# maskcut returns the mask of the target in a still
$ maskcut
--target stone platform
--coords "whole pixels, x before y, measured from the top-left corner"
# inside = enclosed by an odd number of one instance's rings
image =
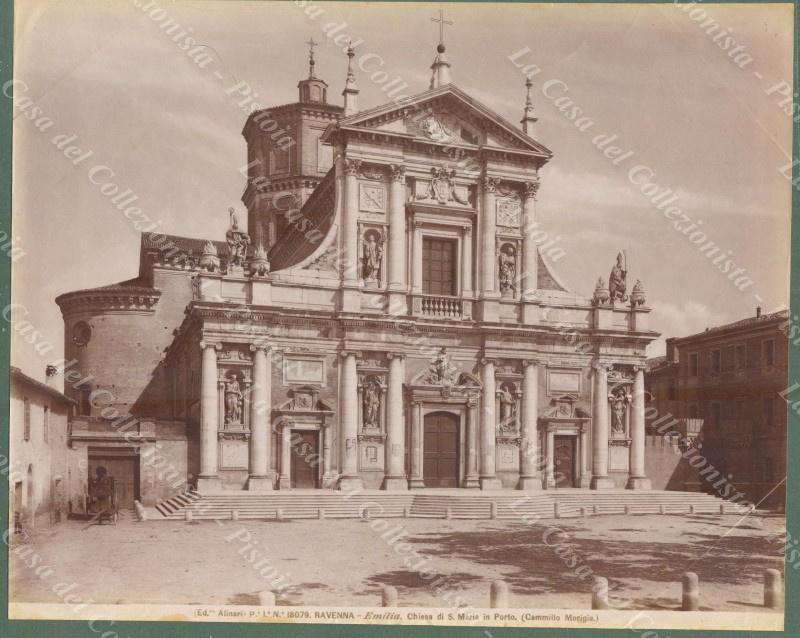
[[[422,489],[401,493],[365,490],[354,494],[329,490],[292,490],[261,493],[242,491],[192,492],[180,495],[158,504],[156,520],[188,519],[193,520],[237,519],[264,520],[306,518],[396,518],[406,517],[529,520],[538,518],[547,519],[597,514],[628,513],[634,514],[655,513],[680,514],[697,513],[714,514],[739,512],[735,505],[715,496],[696,492],[566,489],[529,492],[510,490],[477,491],[458,489]]]

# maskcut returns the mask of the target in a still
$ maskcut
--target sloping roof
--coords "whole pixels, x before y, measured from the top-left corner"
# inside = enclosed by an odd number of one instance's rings
[[[118,293],[126,295],[139,296],[157,296],[161,295],[161,291],[148,285],[143,279],[137,277],[132,279],[108,285],[85,289],[76,290],[61,294],[55,299],[55,303],[59,305],[66,299],[76,296],[96,293],[101,294],[109,293],[110,294]]]
[[[11,378],[22,384],[40,391],[57,400],[67,403],[76,404],[76,402],[54,388],[31,377],[22,372],[18,367],[10,366],[10,372]]]
[[[393,102],[369,109],[339,120],[338,125],[333,125],[323,134],[322,141],[327,141],[329,135],[334,127],[353,127],[372,119],[392,112],[410,108],[417,104],[436,98],[448,95],[475,111],[502,129],[530,151],[548,160],[554,154],[547,147],[528,136],[520,129],[499,115],[490,108],[472,97],[463,90],[452,84],[443,86],[431,89],[405,99],[400,103]]]
[[[786,309],[758,316],[753,316],[718,326],[708,328],[704,331],[675,339],[681,341],[690,339],[715,335],[731,330],[737,330],[752,327],[772,321],[780,321],[788,318],[788,310],[784,310]]]

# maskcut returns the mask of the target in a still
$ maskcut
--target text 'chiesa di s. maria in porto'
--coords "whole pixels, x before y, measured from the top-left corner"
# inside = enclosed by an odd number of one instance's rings
[[[647,489],[650,485],[645,465],[644,368],[646,346],[653,338],[641,283],[626,291],[627,265],[621,252],[610,273],[586,272],[591,298],[567,290],[546,265],[547,237],[535,216],[540,169],[553,154],[534,139],[530,81],[520,129],[450,82],[450,64],[440,42],[428,91],[359,111],[356,76],[349,65],[341,106],[328,102],[328,85],[316,75],[312,44],[308,78],[300,81],[298,102],[251,113],[244,126],[249,176],[243,199],[249,213],[246,231],[232,209],[226,238],[190,238],[143,233],[138,277],[118,284],[63,294],[57,300],[65,319],[67,367],[67,393],[81,406],[71,425],[72,447],[85,450],[90,474],[102,464],[129,488],[125,497],[152,504],[194,484],[199,491],[352,488],[399,490],[434,487],[531,490],[564,487]]]

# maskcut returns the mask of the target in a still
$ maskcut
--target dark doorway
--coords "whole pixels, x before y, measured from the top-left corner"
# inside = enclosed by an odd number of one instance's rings
[[[554,436],[554,471],[556,483],[556,487],[575,487],[576,437],[572,436]]]
[[[304,431],[296,430],[291,432],[291,487],[313,489],[318,487],[319,452],[318,445],[318,433],[314,431]]]
[[[451,296],[456,295],[456,240],[427,238],[423,238],[422,274],[424,294]]]
[[[424,423],[424,451],[423,478],[426,487],[457,487],[459,475],[459,419],[454,415],[447,413],[432,413],[425,416]]]
[[[88,471],[90,480],[96,477],[96,469],[101,466],[105,468],[108,476],[114,479],[114,489],[116,496],[117,508],[122,509],[134,509],[134,500],[140,500],[139,487],[139,455],[116,456],[90,455]]]

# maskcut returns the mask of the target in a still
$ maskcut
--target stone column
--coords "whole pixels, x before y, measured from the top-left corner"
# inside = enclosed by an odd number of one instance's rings
[[[217,351],[222,347],[218,344],[201,342],[202,353],[201,358],[200,437],[200,471],[197,485],[198,491],[212,491],[220,487],[218,475],[218,446],[219,412],[217,357]]]
[[[253,378],[251,392],[249,396],[251,437],[250,442],[250,462],[248,486],[248,490],[259,491],[274,489],[269,466],[271,456],[270,451],[271,433],[271,356],[270,347],[263,345],[251,345],[250,348],[253,353]]]
[[[626,488],[631,489],[651,489],[650,480],[646,477],[645,464],[645,402],[644,367],[636,365],[632,397],[630,425],[631,438],[630,459],[630,475]]]
[[[607,372],[610,365],[603,362],[595,362],[594,368],[593,425],[592,434],[593,448],[592,477],[590,485],[591,489],[606,489],[614,487],[614,483],[608,476],[608,456],[609,436]]]
[[[387,436],[385,448],[385,462],[386,472],[382,488],[386,490],[403,490],[408,489],[408,483],[405,477],[404,467],[405,455],[405,437],[403,401],[404,355],[389,353],[388,389],[386,394]]]
[[[360,310],[360,291],[358,265],[359,248],[358,231],[359,191],[358,176],[361,160],[345,159],[343,163],[344,179],[344,201],[342,227],[342,255],[344,280],[342,287],[342,310],[349,312],[356,312]]]
[[[292,424],[289,422],[282,423],[281,444],[281,460],[280,467],[279,488],[282,490],[291,489],[291,428]]]
[[[422,294],[422,253],[423,249],[422,232],[422,226],[419,221],[415,221],[413,225],[412,252],[411,256],[412,260],[412,292],[415,294]]]
[[[332,465],[332,431],[329,422],[325,421],[320,430],[321,443],[322,447],[322,459],[323,467],[322,488],[328,488],[335,487],[336,479],[333,472]]]
[[[547,488],[555,488],[556,484],[554,473],[554,441],[555,433],[554,426],[548,424],[546,435],[546,474],[545,479]]]
[[[466,297],[472,297],[473,291],[473,261],[472,238],[472,226],[468,225],[463,227],[462,240],[463,245],[462,256],[462,273],[461,277],[462,285],[461,296]]]
[[[590,486],[591,478],[591,473],[588,467],[588,428],[587,424],[581,424],[579,441],[580,449],[580,482],[578,487],[585,488]]]
[[[487,359],[482,359],[482,378],[483,390],[482,401],[481,442],[480,489],[500,489],[501,483],[495,474],[496,466],[496,397],[495,366],[494,361]]]
[[[536,196],[539,186],[539,180],[536,176],[534,179],[524,183],[523,214],[523,229],[522,264],[521,263],[522,275],[521,282],[522,318],[524,324],[536,324],[539,320],[539,310],[536,293],[538,285],[538,247],[533,235],[536,228]]]
[[[405,167],[401,165],[391,165],[391,180],[389,194],[388,284],[390,307],[392,314],[407,314],[407,309],[406,254],[407,256],[406,241],[405,186]]]
[[[522,362],[524,368],[520,454],[520,476],[516,489],[527,490],[534,490],[541,489],[542,485],[540,472],[538,442],[538,362],[534,360],[527,360]]]
[[[467,426],[466,430],[467,438],[466,446],[467,450],[466,466],[465,477],[463,487],[468,488],[477,488],[480,486],[478,470],[479,423],[478,410],[478,397],[473,397],[469,396],[467,404]]]
[[[482,204],[480,216],[481,222],[480,250],[481,254],[480,299],[481,299],[479,317],[483,321],[490,321],[495,322],[499,320],[499,299],[500,295],[496,287],[496,265],[497,257],[496,234],[496,189],[498,180],[484,175],[482,183]]]
[[[354,351],[341,352],[342,359],[340,373],[339,411],[340,419],[340,448],[341,454],[339,488],[348,490],[362,487],[363,483],[358,471],[358,386],[356,356]]]
[[[410,460],[411,468],[411,475],[409,481],[409,488],[420,488],[424,487],[424,481],[422,473],[422,457],[423,453],[422,444],[422,402],[413,402],[411,406],[412,414],[411,443],[411,456]]]

